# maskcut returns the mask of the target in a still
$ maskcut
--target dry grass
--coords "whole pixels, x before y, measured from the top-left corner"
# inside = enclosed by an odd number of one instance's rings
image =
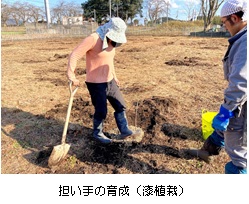
[[[104,147],[95,145],[91,140],[91,122],[92,106],[86,106],[80,111],[84,103],[90,103],[89,95],[84,82],[84,60],[78,63],[79,78],[83,84],[76,94],[79,105],[75,105],[72,114],[68,138],[72,145],[68,156],[62,165],[58,168],[57,173],[137,173],[141,174],[150,173],[210,174],[224,172],[224,165],[229,159],[224,151],[209,164],[194,158],[187,157],[181,150],[185,148],[193,147],[198,148],[202,146],[203,142],[201,135],[201,113],[202,109],[217,111],[223,99],[223,93],[226,83],[223,79],[221,60],[227,48],[227,39],[223,38],[164,37],[136,37],[128,36],[128,43],[118,48],[115,62],[117,75],[122,84],[121,88],[127,103],[127,110],[130,124],[134,124],[135,103],[143,104],[138,107],[137,124],[142,127],[147,122],[146,117],[142,117],[154,107],[157,112],[155,118],[156,123],[151,130],[145,129],[145,136],[141,144],[136,145],[115,147],[116,146]],[[2,143],[2,173],[24,173],[52,173],[46,166],[45,162],[37,162],[37,156],[44,146],[54,146],[60,141],[69,95],[66,76],[67,56],[82,39],[78,38],[70,38],[66,39],[55,39],[20,41],[7,41],[2,43]],[[112,110],[110,106],[106,127],[107,131],[113,128]],[[160,130],[163,123],[173,129],[166,134]],[[156,103],[151,105],[146,109],[145,102]],[[161,97],[163,102],[159,102]]]

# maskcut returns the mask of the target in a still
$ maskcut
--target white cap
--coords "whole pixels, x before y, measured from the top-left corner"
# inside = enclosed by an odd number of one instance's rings
[[[241,11],[245,12],[244,13],[243,17],[242,15],[242,20],[245,21],[247,21],[247,1],[245,0],[229,0],[225,2],[221,10],[221,17],[225,17],[238,12]]]

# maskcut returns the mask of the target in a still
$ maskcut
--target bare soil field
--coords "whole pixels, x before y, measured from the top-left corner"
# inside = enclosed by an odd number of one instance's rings
[[[66,75],[66,71],[68,56],[76,45],[81,42],[82,38],[69,38],[41,39],[17,41],[2,41],[1,122],[2,133],[1,142],[1,174],[153,174],[223,174],[224,166],[229,159],[224,149],[219,156],[215,156],[210,164],[186,154],[183,150],[191,147],[200,148],[203,144],[201,128],[201,116],[202,110],[217,111],[223,99],[223,91],[226,86],[223,76],[222,64],[221,60],[227,48],[227,38],[166,37],[140,36],[128,36],[128,42],[117,49],[115,61],[116,72],[121,84],[121,89],[127,104],[127,114],[129,125],[142,128],[144,132],[144,137],[140,143],[130,142],[115,143],[108,145],[101,145],[92,139],[92,129],[93,109],[88,91],[84,82],[85,76],[85,59],[78,62],[77,75],[82,83],[74,98],[67,138],[67,142],[72,145],[64,161],[52,170],[46,165],[53,146],[60,144],[69,98],[68,81]],[[116,129],[112,106],[108,104],[108,113],[104,129],[107,135]]]

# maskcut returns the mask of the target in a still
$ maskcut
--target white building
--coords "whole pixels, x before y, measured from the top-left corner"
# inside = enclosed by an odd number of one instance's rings
[[[78,16],[74,17],[63,17],[62,20],[62,24],[65,25],[83,25],[83,17],[81,16]]]

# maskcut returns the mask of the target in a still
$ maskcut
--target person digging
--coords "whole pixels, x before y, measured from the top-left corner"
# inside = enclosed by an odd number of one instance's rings
[[[124,21],[121,18],[115,17],[110,19],[107,23],[98,27],[96,31],[84,39],[72,52],[69,57],[67,69],[67,75],[69,80],[72,81],[74,86],[80,86],[80,81],[76,78],[75,73],[77,62],[86,55],[86,78],[85,82],[91,97],[91,100],[95,110],[93,118],[93,137],[98,141],[104,144],[108,144],[114,141],[113,139],[108,137],[103,133],[104,121],[107,115],[107,99],[115,110],[114,117],[120,133],[115,140],[124,140],[125,138],[142,134],[140,130],[133,131],[129,128],[125,110],[126,110],[126,105],[119,87],[120,83],[116,75],[114,65],[115,48],[127,42],[125,32],[127,27]]]

